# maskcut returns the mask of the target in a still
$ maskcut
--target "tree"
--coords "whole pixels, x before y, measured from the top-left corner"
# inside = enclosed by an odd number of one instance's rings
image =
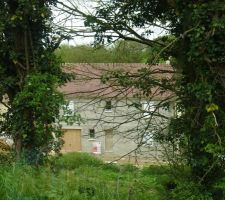
[[[54,54],[55,49],[57,48],[63,36],[58,33],[51,25],[51,6],[55,5],[56,0],[4,0],[0,2],[0,72],[1,76],[0,87],[1,101],[7,108],[7,112],[1,115],[1,132],[8,135],[13,138],[14,142],[17,159],[21,158],[22,154],[25,155],[26,160],[30,162],[39,162],[51,149],[58,149],[60,142],[57,143],[52,133],[55,133],[57,139],[62,134],[59,127],[56,122],[59,115],[59,108],[64,101],[62,95],[57,91],[57,87],[67,81],[71,77],[61,70],[60,60]],[[3,101],[3,98],[7,98],[7,102]]]
[[[112,46],[111,51],[113,55],[113,62],[116,63],[145,63],[147,59],[147,53],[148,49],[146,45],[139,43],[131,41],[130,41],[119,40],[115,42],[113,48]]]
[[[61,45],[59,49],[56,50],[56,55],[59,55],[65,61],[63,62],[72,63],[126,63],[141,63],[146,61],[147,60],[147,56],[148,50],[146,46],[139,43],[127,41],[117,41],[115,44],[108,47],[105,47],[101,45],[94,47],[90,45],[71,46],[65,45]]]
[[[85,19],[85,25],[92,29],[95,34],[97,43],[111,42],[116,38],[135,41],[150,46],[157,45],[160,50],[156,55],[154,61],[158,60],[159,56],[163,53],[168,56],[172,56],[173,63],[172,64],[180,74],[177,78],[176,83],[173,87],[177,97],[177,106],[182,114],[171,120],[169,135],[164,138],[168,142],[178,141],[179,145],[182,150],[183,163],[190,168],[191,179],[196,185],[202,195],[189,197],[187,192],[185,197],[176,196],[176,199],[224,199],[223,191],[220,187],[219,183],[225,177],[224,170],[225,137],[224,128],[225,113],[224,104],[224,83],[223,78],[225,73],[224,69],[225,59],[224,47],[225,41],[225,12],[224,1],[219,0],[213,1],[196,1],[166,0],[160,1],[156,0],[146,1],[139,0],[135,1],[123,1],[119,0],[107,1],[100,1],[96,8],[95,12],[90,13],[86,13],[70,1],[67,3],[59,2],[64,7],[61,9],[70,14],[74,14],[79,15]],[[152,26],[162,28],[168,32],[172,36],[170,41],[166,44],[155,40],[149,39],[153,30]],[[181,191],[182,184],[177,186],[177,192]],[[145,85],[138,86],[145,90]],[[182,188],[187,190],[187,187]]]
[[[104,62],[111,59],[111,52],[107,49],[104,47],[98,46],[100,47],[95,48],[89,45],[73,46],[62,45],[58,50],[57,48],[56,55],[57,55],[61,56],[63,60],[67,63],[97,63]]]

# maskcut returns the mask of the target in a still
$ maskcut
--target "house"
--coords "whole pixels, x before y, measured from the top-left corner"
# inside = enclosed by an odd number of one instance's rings
[[[114,64],[88,64],[82,63],[80,64],[66,64],[64,67],[65,71],[71,72],[75,74],[75,79],[58,89],[65,94],[70,112],[62,113],[63,118],[68,120],[61,121],[62,130],[64,131],[62,153],[78,151],[97,154],[107,160],[113,160],[121,158],[132,159],[137,155],[142,158],[150,160],[161,159],[163,149],[162,145],[155,141],[155,135],[162,134],[166,131],[170,117],[174,115],[174,93],[160,88],[160,80],[173,81],[173,69],[168,65],[161,65],[151,66],[139,63],[125,64],[120,63]],[[122,87],[124,81],[129,81],[126,76],[131,77],[134,81],[136,77],[140,77],[141,70],[148,70],[149,68],[151,72],[148,76],[155,80],[159,80],[158,86],[152,88],[145,94],[139,89],[131,84],[129,87]],[[4,105],[0,104],[1,112],[5,112],[7,109]],[[122,82],[118,83],[118,77],[122,75]],[[67,123],[75,117],[75,123]],[[140,78],[135,83],[143,82]]]
[[[154,139],[157,131],[162,133],[166,131],[169,118],[174,115],[173,102],[174,95],[170,92],[161,90],[160,86],[154,87],[145,95],[136,87],[121,87],[121,83],[118,83],[117,78],[120,73],[133,77],[143,69],[147,69],[151,68],[152,74],[150,75],[157,80],[164,79],[172,81],[172,77],[173,71],[169,65],[161,65],[151,66],[143,64],[87,64],[84,63],[80,64],[66,64],[65,70],[69,72],[75,73],[76,78],[59,89],[66,95],[68,103],[67,107],[71,110],[70,114],[66,113],[66,117],[77,115],[78,122],[70,124],[63,122],[61,124],[64,131],[64,144],[62,148],[62,153],[77,151],[94,153],[99,155],[108,160],[123,158],[129,159],[138,155],[144,159],[148,159],[152,160],[159,159],[163,156],[162,152],[163,148]],[[82,118],[80,123],[79,116]]]

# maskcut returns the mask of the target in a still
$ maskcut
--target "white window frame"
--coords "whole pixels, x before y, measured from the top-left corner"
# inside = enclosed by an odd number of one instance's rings
[[[150,101],[146,102],[148,101],[143,101],[142,104],[143,114],[144,118],[148,118],[151,116],[151,112],[152,114],[155,110],[156,106],[154,101]]]
[[[143,134],[142,141],[143,145],[148,146],[153,146],[154,144],[153,134],[150,132],[148,131]]]
[[[72,112],[70,113],[64,113],[64,116],[70,116],[74,115],[75,111],[75,101],[73,100],[69,100],[66,105],[63,106],[67,107],[68,110]]]

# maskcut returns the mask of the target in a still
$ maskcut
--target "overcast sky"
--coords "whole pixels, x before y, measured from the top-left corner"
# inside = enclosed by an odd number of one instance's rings
[[[72,16],[64,13],[58,9],[54,9],[54,22],[58,25],[59,25],[63,26],[67,28],[71,28],[74,30],[83,30],[87,29],[84,25],[84,20],[77,16]],[[60,0],[64,3],[68,3],[68,5],[77,7],[82,11],[87,13],[93,13],[96,2],[95,0]],[[72,40],[68,41],[63,41],[64,44],[72,45],[91,44],[94,42],[94,37],[86,37],[76,36],[74,35]],[[149,37],[149,39],[153,39],[165,34],[165,31],[157,27],[152,27],[153,32]],[[140,33],[144,32],[144,28],[137,31]]]

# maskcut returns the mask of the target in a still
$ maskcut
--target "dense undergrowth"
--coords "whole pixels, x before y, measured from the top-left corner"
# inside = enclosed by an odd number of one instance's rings
[[[88,154],[75,153],[71,153],[60,157],[51,159],[51,161],[42,166],[34,167],[25,164],[3,163],[0,166],[1,173],[0,176],[0,198],[6,200],[145,200],[149,199],[154,200],[159,200],[164,199],[164,185],[163,180],[168,180],[168,176],[166,174],[166,169],[163,169],[157,166],[152,166],[139,169],[131,165],[117,165],[105,164],[100,160]]]

